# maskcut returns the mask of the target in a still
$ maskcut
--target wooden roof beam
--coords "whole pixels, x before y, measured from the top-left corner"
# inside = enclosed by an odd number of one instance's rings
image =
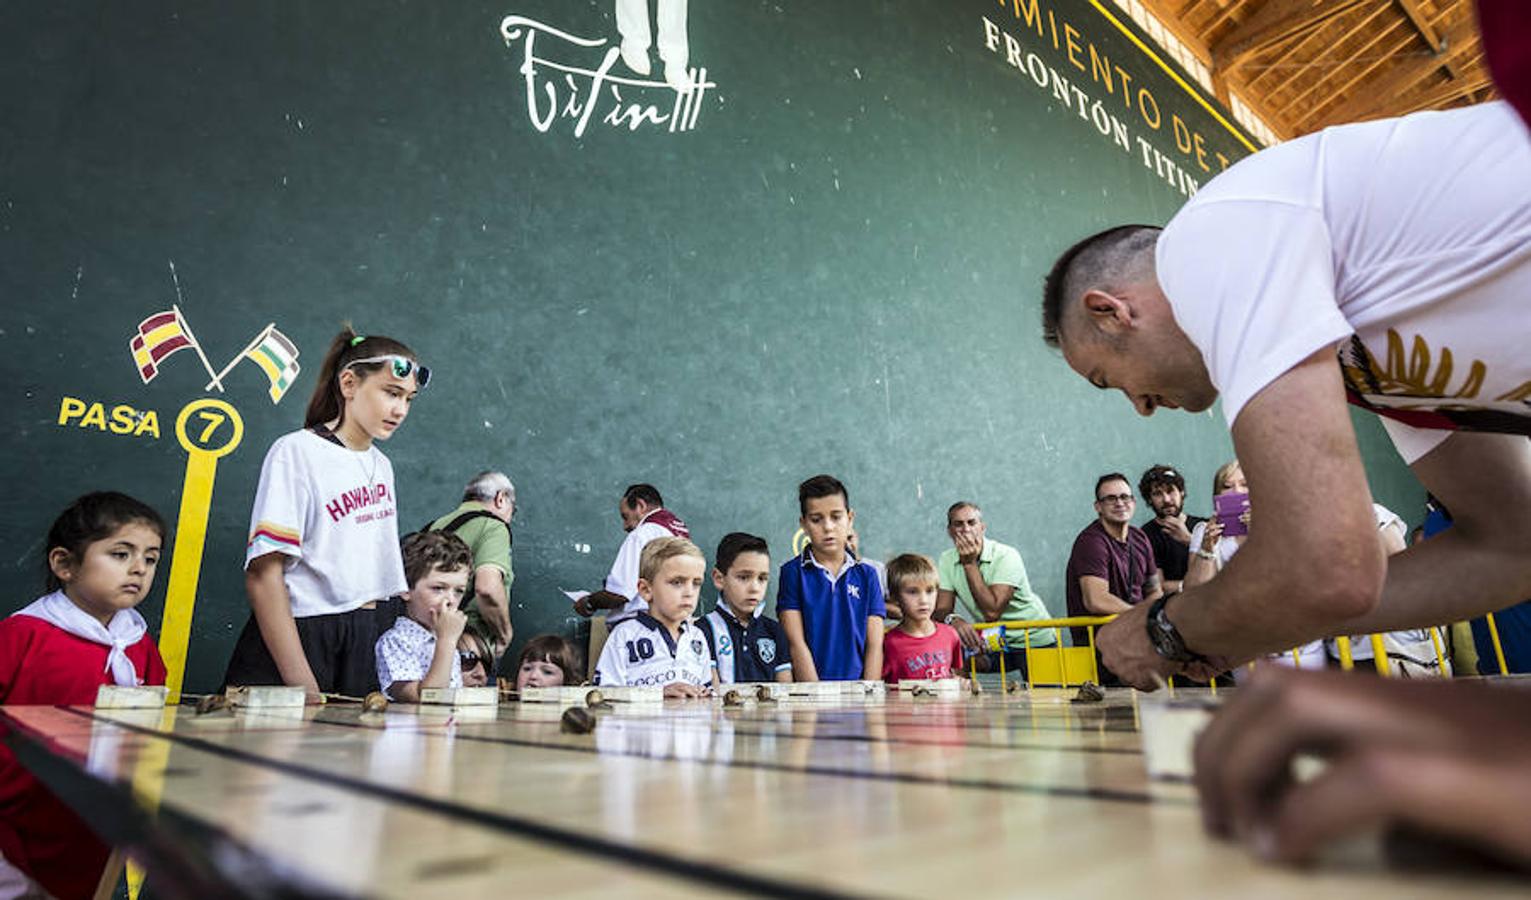
[[[1443,40],[1431,23],[1427,20],[1417,0],[1394,0],[1434,54],[1438,56],[1445,54],[1447,48]],[[1445,67],[1449,76],[1453,79],[1460,78],[1462,74],[1461,68],[1446,60]]]
[[[1237,4],[1231,0],[1227,4],[1222,6],[1208,21],[1201,26],[1202,33],[1208,35],[1230,17],[1237,11]]]
[[[1387,113],[1388,106],[1436,72],[1442,65],[1442,59],[1432,56],[1407,59],[1390,69],[1380,77],[1364,85],[1364,90],[1350,97],[1324,117],[1324,124],[1338,124],[1378,117]],[[1473,45],[1474,23],[1470,19],[1453,27],[1445,36],[1449,56],[1454,63],[1460,63]]]
[[[1337,91],[1332,88],[1332,80],[1345,67],[1370,52],[1372,47],[1390,40],[1392,32],[1404,26],[1400,18],[1374,25],[1375,21],[1391,8],[1385,1],[1351,22],[1338,34],[1334,34],[1335,29],[1326,26],[1295,42],[1292,46],[1304,46],[1316,41],[1323,46],[1315,55],[1305,58],[1306,65],[1291,67],[1265,90],[1274,98],[1303,78],[1308,81],[1307,87],[1290,96],[1280,107],[1282,116],[1320,87],[1329,86],[1330,96],[1343,92],[1343,88]],[[1334,61],[1330,51],[1347,46],[1352,48],[1343,60]],[[1384,55],[1391,55],[1412,39],[1410,35]],[[1291,119],[1297,124],[1305,116],[1300,112]],[[1361,38],[1360,46],[1351,46],[1352,38]]]
[[[1410,98],[1403,103],[1403,108],[1396,114],[1437,108],[1443,104],[1467,97],[1468,98],[1482,88],[1493,83],[1485,70],[1480,72],[1447,82],[1417,99]]]
[[[1165,0],[1140,0],[1141,5],[1158,20],[1162,26],[1177,38],[1204,64],[1210,66],[1212,61],[1212,53],[1199,34],[1184,21],[1170,6]]]
[[[1309,31],[1319,25],[1369,0],[1270,0],[1248,18],[1228,31],[1210,48],[1215,68],[1224,71],[1236,67],[1254,54]]]

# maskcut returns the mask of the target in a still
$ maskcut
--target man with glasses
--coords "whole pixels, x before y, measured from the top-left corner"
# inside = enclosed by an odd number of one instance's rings
[[[1130,524],[1136,508],[1131,484],[1122,473],[1110,473],[1099,477],[1095,489],[1097,518],[1079,534],[1074,543],[1066,571],[1067,608],[1069,616],[1097,616],[1121,613],[1138,604],[1157,600],[1162,592],[1151,543],[1142,530]],[[1072,630],[1075,646],[1083,646],[1088,639],[1084,627]],[[1116,683],[1115,676],[1102,668],[1103,683]]]
[[[497,653],[509,647],[513,631],[509,610],[509,592],[513,582],[511,521],[515,511],[515,487],[503,472],[486,471],[478,474],[465,486],[461,506],[432,522],[426,530],[450,532],[460,538],[471,548],[473,568],[470,596],[462,604],[470,628],[489,637]]]

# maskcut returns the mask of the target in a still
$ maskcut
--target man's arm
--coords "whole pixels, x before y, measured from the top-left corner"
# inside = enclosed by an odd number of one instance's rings
[[[1377,537],[1371,500],[1332,348],[1317,351],[1256,394],[1243,409],[1231,429],[1237,456],[1249,481],[1251,508],[1259,509],[1259,523],[1240,550],[1214,580],[1186,590],[1169,601],[1168,613],[1190,649],[1204,655],[1238,659],[1284,650],[1318,638],[1346,632],[1346,622],[1371,612],[1381,592],[1385,564]],[[1301,560],[1305,574],[1301,589],[1292,590],[1290,561]],[[1137,629],[1147,645],[1143,619],[1134,615],[1113,624]],[[1315,527],[1315,498],[1322,498],[1322,527]]]
[[[1113,615],[1132,609],[1132,605],[1111,593],[1108,582],[1104,579],[1096,576],[1085,575],[1079,577],[1083,606],[1092,615]]]
[[[577,613],[584,616],[592,615],[594,611],[605,609],[618,609],[624,607],[630,599],[605,590],[600,590],[591,593],[575,602],[574,607]]]
[[[1531,472],[1531,439],[1512,435],[1456,433],[1410,466],[1426,488],[1452,512],[1453,527],[1390,558],[1380,604],[1366,615],[1354,617],[1337,627],[1337,633],[1374,633],[1461,621],[1510,606],[1531,596]]]
[[[938,589],[936,603],[932,615],[933,620],[940,622],[944,621],[945,617],[954,613],[956,596],[954,591],[946,589]]]
[[[793,680],[801,682],[819,681],[814,660],[807,645],[800,611],[793,609],[778,611],[780,623],[787,635],[791,653]]]
[[[600,609],[619,609],[625,606],[637,591],[638,568],[642,550],[648,541],[660,535],[652,533],[656,530],[666,534],[660,526],[645,523],[639,525],[625,537],[602,588],[591,593],[576,604],[576,611],[583,615],[589,615]]]
[[[494,631],[492,638],[498,649],[508,647],[512,637],[512,625],[508,610],[508,596],[505,586],[505,574],[497,565],[479,565],[474,572],[474,590],[479,613]]]
[[[998,621],[1014,592],[1016,586],[1000,584],[989,585],[984,582],[977,559],[961,564],[961,571],[968,585],[975,604],[986,622]]]
[[[960,640],[965,647],[978,650],[983,644],[983,639],[973,627],[960,616],[954,615],[956,594],[953,590],[938,589],[936,605],[932,617],[936,622],[946,622],[947,616],[953,616],[949,624],[955,629]]]

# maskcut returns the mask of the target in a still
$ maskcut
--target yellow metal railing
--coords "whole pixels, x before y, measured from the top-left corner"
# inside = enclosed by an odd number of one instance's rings
[[[995,629],[1020,630],[1024,637],[1026,668],[1026,685],[1029,690],[1039,680],[1045,684],[1076,685],[1083,681],[1070,679],[1070,659],[1074,658],[1074,673],[1089,672],[1089,680],[1099,683],[1100,677],[1095,645],[1095,629],[1115,619],[1115,615],[1081,616],[1032,620],[1007,620],[973,623],[972,627],[979,632]],[[1372,648],[1374,668],[1384,677],[1391,677],[1394,673],[1381,635],[1373,634],[1368,636]],[[1486,614],[1486,619],[1500,674],[1510,674],[1493,614]],[[1347,636],[1335,638],[1342,670],[1354,669],[1351,642]],[[1063,628],[1086,628],[1086,645],[1082,647],[1064,647]],[[1443,675],[1449,671],[1442,643],[1434,627],[1429,630],[1437,662]],[[1052,629],[1056,641],[1051,647],[1033,647],[1031,643],[1032,630]],[[1002,637],[999,643],[1002,688],[1008,689],[1008,674],[1005,669],[1006,643]],[[1300,653],[1295,648],[1292,652],[1294,666],[1301,668]],[[976,680],[976,658],[970,664],[970,675]],[[1044,680],[1038,677],[1039,672],[1050,677]],[[1216,692],[1215,679],[1210,688]]]

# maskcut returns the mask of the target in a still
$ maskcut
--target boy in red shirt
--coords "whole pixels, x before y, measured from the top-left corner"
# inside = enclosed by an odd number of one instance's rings
[[[962,647],[956,631],[950,626],[933,621],[938,585],[938,573],[930,558],[917,554],[903,554],[889,562],[886,569],[890,597],[902,607],[903,616],[897,628],[885,633],[882,678],[891,685],[906,679],[917,680],[951,678],[962,664]]]

